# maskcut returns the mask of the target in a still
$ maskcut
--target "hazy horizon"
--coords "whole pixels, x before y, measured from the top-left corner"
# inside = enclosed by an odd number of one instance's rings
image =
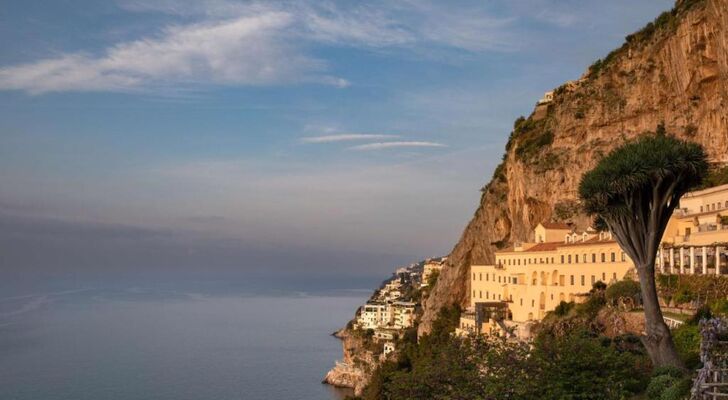
[[[514,118],[528,114],[542,93],[579,76],[591,63],[622,43],[624,37],[672,6],[672,1],[558,2],[545,0],[441,3],[435,2],[375,2],[353,5],[342,2],[153,1],[121,0],[103,3],[79,0],[66,3],[30,1],[5,3],[0,20],[0,184],[0,274],[6,287],[49,281],[81,282],[223,280],[271,288],[366,288],[380,281],[398,266],[449,253],[476,208],[480,191],[499,161]]]

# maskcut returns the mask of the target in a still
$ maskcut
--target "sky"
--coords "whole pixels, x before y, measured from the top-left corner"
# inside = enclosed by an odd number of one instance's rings
[[[181,0],[55,1],[4,1],[0,11],[0,269],[7,283],[19,280],[107,279],[125,276],[164,280],[171,276],[249,280],[270,285],[328,280],[333,285],[366,287],[399,265],[450,252],[477,206],[481,191],[501,157],[514,118],[529,114],[542,93],[580,76],[592,62],[622,44],[624,38],[673,5],[671,1],[502,0],[498,1],[285,1]]]

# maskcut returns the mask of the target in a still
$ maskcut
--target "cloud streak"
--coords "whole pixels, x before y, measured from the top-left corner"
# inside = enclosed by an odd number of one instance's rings
[[[375,134],[362,134],[350,133],[348,134],[340,134],[319,136],[307,137],[301,138],[301,142],[306,143],[318,144],[361,140],[373,140],[390,139],[400,137],[397,135]]]
[[[371,151],[388,149],[397,148],[405,148],[412,147],[410,148],[423,147],[448,147],[444,144],[435,142],[423,141],[396,141],[394,142],[381,142],[365,144],[350,147],[349,150],[366,151]]]
[[[322,74],[326,66],[323,62],[300,53],[286,42],[279,34],[294,22],[291,15],[284,12],[266,11],[229,20],[168,27],[157,38],[145,38],[112,46],[99,57],[84,53],[66,54],[59,57],[0,69],[0,89],[21,90],[34,94],[57,91],[127,91],[140,90],[149,85],[170,86],[176,84],[192,85],[201,83],[231,85],[265,85],[309,81],[345,87],[348,83],[343,79]]]
[[[351,84],[344,78],[330,74],[329,62],[309,52],[313,46],[353,47],[372,50],[386,48],[406,49],[416,53],[426,52],[430,48],[447,48],[471,53],[512,49],[513,45],[506,32],[512,24],[513,19],[492,17],[486,10],[461,7],[454,11],[426,3],[390,2],[344,6],[331,2],[311,2],[241,3],[222,0],[207,2],[143,2],[128,0],[119,5],[128,12],[145,13],[157,12],[175,16],[185,23],[168,25],[157,34],[111,45],[97,52],[73,52],[22,64],[0,67],[0,90],[17,90],[36,95],[51,92],[76,91],[110,91],[114,92],[147,91],[162,88],[181,90],[207,85],[248,86],[312,83],[344,88]]]

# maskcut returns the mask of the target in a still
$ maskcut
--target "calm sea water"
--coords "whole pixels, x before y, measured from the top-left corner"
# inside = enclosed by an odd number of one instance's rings
[[[363,292],[332,293],[317,295],[252,295],[244,293],[209,293],[129,287],[113,289],[82,289],[0,297],[0,399],[35,400],[55,399],[92,400],[106,399],[205,400],[229,399],[274,400],[282,399],[315,400],[340,399],[344,393],[320,383],[325,373],[341,355],[341,342],[329,334],[345,323],[368,294]]]

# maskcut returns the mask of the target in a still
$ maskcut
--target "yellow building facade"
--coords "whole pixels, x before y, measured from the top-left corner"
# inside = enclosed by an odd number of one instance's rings
[[[505,319],[516,324],[539,320],[552,310],[562,301],[578,301],[582,295],[589,292],[595,282],[600,281],[608,284],[622,279],[633,266],[631,259],[624,253],[608,232],[580,231],[565,231],[560,225],[550,228],[541,223],[534,233],[538,240],[540,231],[544,239],[560,235],[562,240],[537,243],[523,243],[509,250],[495,252],[495,265],[472,265],[470,271],[470,308],[471,314],[482,303],[502,302],[506,305]],[[461,322],[461,330],[482,331],[482,327],[475,326],[475,318],[466,312]],[[490,322],[483,320],[482,325]]]
[[[671,218],[665,231],[660,251],[656,263],[657,269],[664,273],[699,274],[708,274],[723,275],[728,274],[728,257],[726,253],[728,246],[728,185],[723,185],[688,193],[680,201],[680,205]]]
[[[462,314],[458,334],[504,332],[509,329],[517,331],[532,322],[540,320],[563,301],[580,301],[597,280],[609,284],[622,279],[634,266],[632,260],[625,254],[609,232],[575,231],[572,226],[558,223],[541,223],[533,230],[534,243],[518,243],[511,249],[496,252],[494,265],[470,265],[469,308]],[[716,274],[721,275],[728,274],[728,184],[685,194],[666,227],[656,262],[656,273]]]

